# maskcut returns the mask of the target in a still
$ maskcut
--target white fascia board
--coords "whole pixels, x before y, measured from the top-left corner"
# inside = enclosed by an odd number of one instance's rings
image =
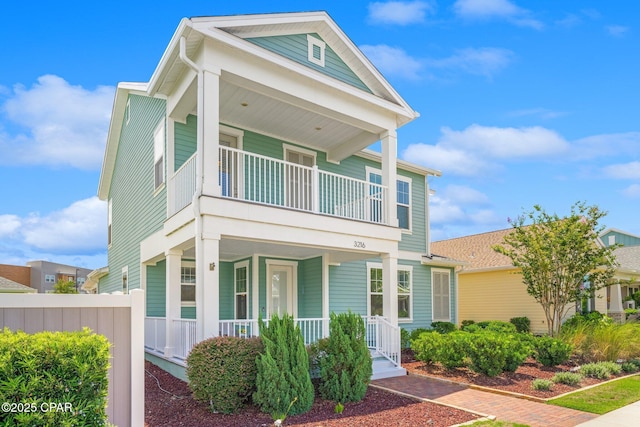
[[[401,159],[397,159],[397,164],[400,169],[416,173],[421,175],[425,175],[439,176],[443,175],[441,171],[421,166]],[[381,154],[372,150],[366,149],[354,154],[355,155],[372,161],[381,162]]]
[[[395,114],[397,123],[404,124],[420,116],[405,103],[397,104],[361,90],[348,84],[332,78],[318,71],[298,63],[217,28],[209,28],[205,26],[201,28],[193,27],[206,36],[229,46],[233,48],[238,49],[258,58],[268,61],[303,76],[316,81],[321,84],[338,89],[343,92],[391,112]],[[398,120],[403,116],[406,120]]]
[[[191,21],[187,18],[182,18],[179,24],[153,73],[148,85],[148,94],[153,97],[161,85],[165,74],[169,69],[171,64],[175,61],[178,55],[178,49],[181,37],[188,35],[188,29],[191,28]]]
[[[321,11],[313,11],[311,12],[274,13],[239,15],[215,16],[192,17],[191,20],[194,24],[207,25],[213,25],[220,28],[262,25],[275,25],[291,23],[313,22],[328,18],[327,12]]]
[[[146,97],[147,83],[122,82],[118,84],[115,95],[105,149],[98,189],[98,196],[100,200],[107,200],[109,193],[111,182],[118,146],[120,135],[122,128],[125,110],[129,94],[133,93]]]
[[[423,255],[421,261],[421,265],[426,265],[438,267],[459,267],[457,266],[463,267],[469,264],[465,261],[461,261],[450,259],[439,259],[435,260],[426,255]]]

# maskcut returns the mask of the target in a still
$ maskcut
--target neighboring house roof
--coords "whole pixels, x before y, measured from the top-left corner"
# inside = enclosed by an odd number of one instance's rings
[[[618,269],[625,272],[630,273],[635,273],[640,275],[640,246],[630,246],[628,247],[621,247],[614,250],[614,254],[618,263]]]
[[[98,283],[100,279],[105,276],[109,273],[109,268],[110,267],[106,266],[95,270],[88,274],[85,282],[81,288],[87,292],[91,293],[95,293],[97,290]]]
[[[13,281],[0,276],[0,293],[36,293],[37,291],[36,289],[29,287]]]
[[[505,269],[514,268],[510,258],[497,252],[492,249],[493,245],[502,244],[504,236],[512,232],[512,228],[509,229],[501,230],[435,242],[431,242],[431,252],[438,255],[463,261],[467,264],[460,273],[487,270]]]

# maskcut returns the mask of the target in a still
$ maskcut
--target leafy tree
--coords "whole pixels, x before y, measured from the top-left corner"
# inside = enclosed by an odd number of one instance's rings
[[[79,293],[76,287],[76,283],[74,281],[61,279],[53,286],[53,293],[64,294],[77,294]]]
[[[511,258],[514,266],[519,267],[528,292],[543,308],[547,322],[549,335],[555,336],[559,333],[562,321],[570,308],[585,295],[593,296],[596,290],[607,286],[614,273],[614,260],[613,251],[617,245],[605,247],[597,243],[596,238],[605,227],[599,225],[599,220],[607,214],[596,206],[588,206],[583,202],[577,202],[572,206],[570,215],[562,218],[555,214],[549,214],[537,204],[532,210],[512,221],[513,231],[504,237],[504,245],[496,245],[492,249]],[[531,224],[525,226],[528,219]]]

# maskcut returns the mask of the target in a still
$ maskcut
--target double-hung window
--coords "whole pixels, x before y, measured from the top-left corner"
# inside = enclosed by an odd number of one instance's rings
[[[396,185],[397,215],[399,228],[406,230],[411,230],[411,179],[403,176],[398,175],[396,178]],[[375,192],[378,187],[371,186],[370,197],[372,201],[370,205],[370,217],[373,222],[380,222],[383,215],[383,206],[382,199]],[[381,171],[367,167],[367,179],[369,183],[374,184],[381,185],[382,181],[382,176]]]
[[[451,321],[451,313],[450,309],[451,305],[451,295],[450,278],[451,272],[448,270],[432,269],[432,316],[434,321]]]
[[[397,270],[397,289],[398,321],[408,321],[412,319],[412,266],[398,265]],[[381,264],[373,263],[367,263],[368,277],[368,311],[370,316],[378,315],[379,316],[384,316],[383,307],[383,280],[382,276],[383,272]]]
[[[234,300],[235,308],[235,319],[248,319],[248,289],[249,285],[248,274],[248,269],[249,265],[247,261],[234,264],[234,292],[235,296]]]
[[[181,266],[181,305],[184,307],[192,307],[196,305],[195,291],[196,275],[196,268],[194,262],[183,262]]]
[[[156,128],[153,139],[154,141],[154,191],[161,187],[164,182],[165,177],[164,172],[164,156],[165,134],[165,124],[163,119]]]

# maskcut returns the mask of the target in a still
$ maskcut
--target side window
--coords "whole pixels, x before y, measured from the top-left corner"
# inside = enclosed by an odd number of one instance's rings
[[[432,270],[432,303],[433,309],[432,316],[434,321],[451,321],[450,304],[450,272],[447,270]]]
[[[248,291],[249,287],[248,272],[248,263],[247,261],[235,264],[234,271],[234,291],[235,299],[234,297],[235,319],[248,319]]]
[[[195,294],[196,270],[195,265],[182,263],[184,264],[181,267],[181,306],[195,306],[196,303]]]
[[[154,190],[158,189],[163,184],[165,179],[164,168],[164,157],[165,135],[165,123],[163,119],[154,132]]]
[[[127,294],[129,289],[128,276],[128,266],[124,266],[122,270],[122,292],[123,294]]]

